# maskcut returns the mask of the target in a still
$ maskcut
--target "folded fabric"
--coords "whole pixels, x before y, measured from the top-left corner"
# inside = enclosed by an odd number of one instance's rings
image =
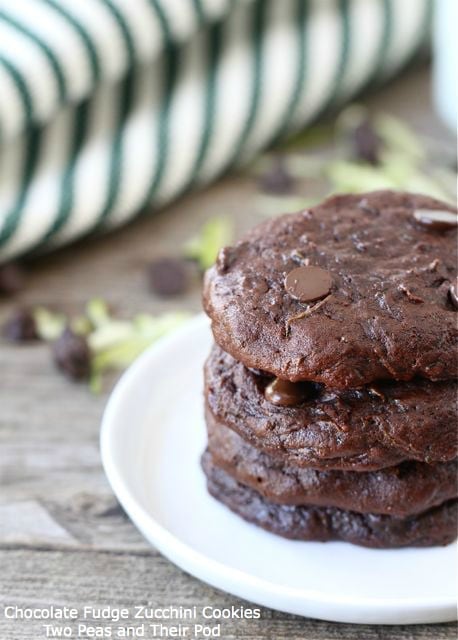
[[[378,83],[396,74],[424,46],[430,27],[431,0],[158,0],[0,0],[0,262],[29,251],[61,245],[85,234],[122,225],[147,207],[152,211],[192,187],[207,183],[231,168],[249,161],[258,151],[316,119],[323,111],[347,101],[371,83]]]

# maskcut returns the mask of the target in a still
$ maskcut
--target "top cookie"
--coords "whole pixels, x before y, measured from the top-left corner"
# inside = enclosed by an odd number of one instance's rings
[[[367,194],[334,196],[315,208],[273,219],[256,227],[235,246],[222,249],[215,265],[205,274],[204,307],[211,319],[215,341],[226,351],[246,366],[263,370],[290,381],[311,380],[340,388],[357,387],[377,379],[409,380],[418,375],[432,380],[453,379],[457,373],[457,306],[456,288],[457,262],[456,209],[429,197],[388,191]]]

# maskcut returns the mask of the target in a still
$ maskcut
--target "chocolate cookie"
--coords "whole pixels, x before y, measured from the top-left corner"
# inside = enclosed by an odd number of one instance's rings
[[[255,228],[238,245],[221,250],[215,266],[206,273],[203,305],[211,320],[215,339],[221,347],[247,366],[271,372],[275,376],[293,381],[312,380],[340,388],[358,387],[377,379],[409,380],[419,375],[434,381],[457,378],[457,335],[456,308],[451,291],[457,272],[457,210],[430,197],[387,191],[331,197],[318,207],[273,219]]]
[[[446,501],[458,497],[457,474],[457,461],[432,465],[411,461],[381,470],[364,473],[348,471],[322,471],[285,465],[266,453],[260,452],[229,428],[211,425],[208,430],[208,448],[215,463],[239,482],[254,489],[269,501],[280,504],[326,506],[366,513],[386,514],[404,517],[425,511]]]
[[[363,514],[331,507],[301,506],[285,506],[271,503],[254,490],[239,483],[213,463],[211,456],[208,452],[202,458],[203,467],[207,477],[207,484],[210,494],[246,520],[283,537],[300,540],[318,541],[339,540],[368,547],[381,548],[391,548],[409,546],[431,546],[448,544],[457,537],[457,500],[452,500],[415,516],[403,518],[387,515]]]
[[[264,396],[271,379],[249,370],[215,345],[205,366],[205,391],[207,406],[207,420],[210,426],[215,423],[228,426],[257,448],[274,456],[286,464],[301,467],[362,471],[374,470],[394,465],[409,459],[431,463],[451,461],[458,456],[456,382],[435,383],[420,379],[404,383],[380,383],[375,387],[352,390],[329,389],[314,383],[308,383],[309,394],[295,406],[276,406]]]

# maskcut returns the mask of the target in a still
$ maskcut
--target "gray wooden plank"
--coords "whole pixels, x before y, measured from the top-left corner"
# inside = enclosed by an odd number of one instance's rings
[[[120,553],[73,551],[51,551],[18,550],[0,551],[0,611],[4,605],[12,604],[24,607],[45,607],[51,604],[73,606],[82,611],[85,606],[100,606],[107,605],[131,608],[130,624],[134,624],[133,615],[134,607],[141,604],[150,607],[198,607],[197,622],[205,622],[199,607],[208,605],[218,608],[253,606],[191,578],[153,551],[136,555]],[[421,639],[448,640],[456,636],[455,624],[399,626],[385,626],[336,624],[302,618],[262,608],[260,620],[232,620],[222,623],[221,637],[227,640],[332,640],[340,639],[389,640],[395,638],[401,640]],[[0,637],[4,640],[24,640],[42,638],[40,623],[28,621],[8,621],[0,616]]]

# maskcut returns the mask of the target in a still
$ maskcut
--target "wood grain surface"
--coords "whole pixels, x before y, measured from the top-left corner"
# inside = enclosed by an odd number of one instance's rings
[[[138,604],[188,606],[206,604],[222,607],[242,604],[235,598],[202,583],[176,568],[149,546],[122,512],[107,482],[101,466],[98,443],[100,418],[114,379],[108,381],[102,396],[92,396],[84,385],[72,384],[55,372],[47,346],[13,346],[0,341],[0,640],[44,639],[41,622],[5,619],[4,605],[29,607],[103,605],[131,607]],[[145,278],[145,264],[156,255],[173,253],[209,217],[221,212],[234,218],[237,233],[266,216],[252,177],[239,175],[226,178],[208,189],[189,195],[158,214],[144,218],[103,239],[92,239],[31,262],[27,288],[13,301],[0,301],[0,323],[17,304],[44,304],[72,312],[81,311],[87,299],[102,295],[123,317],[142,311],[161,312],[170,309],[200,310],[200,287],[197,282],[190,292],[178,300],[162,301],[148,293]],[[221,637],[231,640],[282,639],[423,639],[438,640],[456,638],[455,624],[400,626],[345,625],[312,620],[264,609],[260,620],[239,620],[223,624]],[[369,105],[405,116],[416,128],[445,141],[448,135],[433,115],[429,95],[429,77],[426,71],[414,72],[367,100]],[[310,196],[310,188],[304,184],[302,194]]]

